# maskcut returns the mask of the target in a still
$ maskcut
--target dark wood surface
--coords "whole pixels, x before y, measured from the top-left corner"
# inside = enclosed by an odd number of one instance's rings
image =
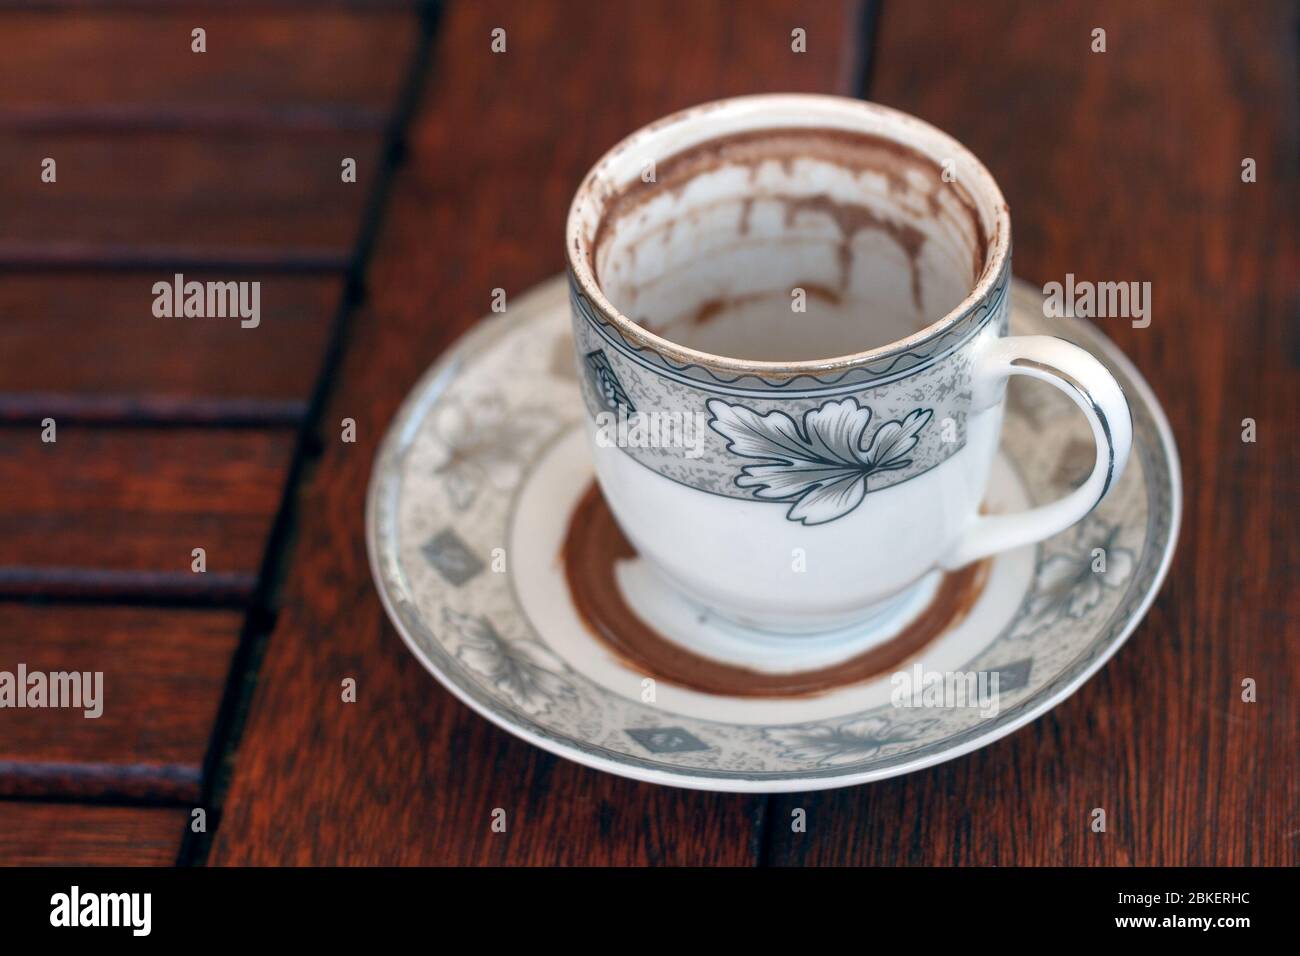
[[[189,826],[190,816],[184,809],[105,806],[7,801],[0,804],[0,864],[16,866],[163,866],[176,860],[184,830]]]
[[[11,673],[20,661],[29,671],[101,673],[100,717],[86,718],[83,710],[5,710],[0,715],[0,796],[50,796],[124,800],[193,802],[199,798],[202,766],[244,617],[231,610],[159,609],[138,607],[69,607],[52,614],[46,606],[11,605],[0,620],[0,659]]]
[[[287,430],[98,428],[68,424],[57,430],[55,442],[43,443],[39,425],[0,429],[0,594],[188,596],[237,601],[252,594],[292,453],[293,434]],[[205,571],[194,571],[193,550],[204,549]]]
[[[64,710],[0,710],[0,862],[158,864],[178,860],[191,806],[202,804],[256,644],[274,619],[277,523],[294,475],[312,447],[299,441],[344,311],[402,112],[401,98],[422,34],[413,5],[378,4],[310,10],[273,5],[71,4],[56,1],[44,6],[0,4],[0,485],[0,669],[104,671],[104,715],[95,721]],[[188,278],[261,282],[261,323],[242,329],[237,319],[156,318],[152,285],[180,271]],[[208,53],[190,52],[192,27],[207,29]],[[57,182],[40,181],[43,158],[57,160]],[[344,157],[357,159],[357,183],[341,180]],[[57,442],[41,442],[42,419],[56,421]],[[206,549],[206,572],[192,571],[192,550]]]
[[[156,319],[152,313],[152,275],[84,271],[6,275],[0,282],[0,358],[4,368],[4,389],[0,393],[0,421],[34,423],[48,416],[59,422],[95,423],[140,422],[295,425],[302,421],[321,368],[332,322],[340,302],[343,280],[337,276],[289,276],[273,273],[259,280],[262,321],[254,330],[235,322]],[[186,281],[228,281],[225,273],[186,271]]]
[[[352,9],[331,9],[327,3],[306,16],[303,9],[273,10],[274,4],[194,4],[191,9],[167,9],[168,3],[112,4],[85,10],[53,1],[45,8],[4,13],[5,55],[0,61],[0,127],[46,129],[130,128],[149,132],[168,128],[265,129],[287,134],[344,128],[380,130],[386,125],[417,39],[412,9],[383,9],[383,4],[358,4]],[[191,31],[199,26],[206,31],[206,54],[191,51]]]
[[[15,133],[0,154],[0,193],[16,211],[0,239],[0,593],[0,663],[104,669],[109,698],[103,723],[0,711],[0,862],[608,864],[1296,864],[1300,807],[1298,627],[1295,409],[1300,402],[1300,212],[1297,208],[1297,5],[1279,0],[1069,4],[887,0],[881,4],[665,1],[626,3],[450,1],[436,18],[389,6],[287,12],[251,2],[223,11],[1,12],[0,125]],[[362,501],[376,445],[399,402],[429,363],[488,310],[492,288],[515,296],[562,269],[562,221],[579,178],[602,150],[645,121],[710,97],[779,89],[861,94],[928,119],[965,141],[992,169],[1013,207],[1016,273],[1037,284],[1065,278],[1152,282],[1152,325],[1102,324],[1160,395],[1180,444],[1186,500],[1178,558],[1157,602],[1123,650],[1070,700],[1012,736],[963,758],[896,780],[821,794],[733,797],[652,787],[585,770],[517,741],[457,703],[405,652],[373,593],[362,540]],[[264,280],[260,330],[151,323],[149,288],[161,267]],[[52,142],[106,183],[96,186],[60,169],[60,195],[11,175]],[[369,150],[362,184],[338,183],[339,150]],[[189,28],[209,24],[208,59],[187,53]],[[386,145],[403,126],[408,148],[390,180]],[[210,810],[208,837],[187,835],[189,805]],[[62,414],[58,446],[40,444],[38,421]],[[409,74],[423,91],[407,124],[400,93]],[[209,547],[207,583],[187,570],[195,546]],[[33,795],[134,806],[24,802]],[[508,53],[490,52],[490,30],[507,29]],[[364,208],[384,200],[372,245]],[[1108,833],[1090,832],[1092,808],[1107,809]],[[789,52],[794,27],[807,29],[808,53]],[[1259,682],[1258,703],[1240,702],[1244,677]],[[343,417],[357,421],[355,444],[337,440]],[[357,679],[357,703],[339,700],[343,677]],[[493,809],[507,810],[508,833],[490,831]],[[1257,421],[1258,441],[1241,442],[1242,418]],[[793,809],[807,811],[808,832],[791,832]],[[1107,52],[1090,51],[1095,27],[1107,30]],[[1257,160],[1257,182],[1241,182],[1244,158]],[[364,255],[364,283],[344,284]],[[158,605],[237,603],[232,610]]]
[[[0,223],[0,266],[18,267],[110,265],[115,267],[220,262],[249,263],[268,272],[280,264],[307,263],[320,270],[344,268],[349,259],[368,185],[373,180],[380,140],[372,133],[342,132],[307,136],[276,130],[221,137],[208,131],[99,133],[8,132],[0,142],[0,205],[7,211]],[[357,161],[357,183],[342,182],[341,163],[346,156]],[[153,274],[138,278],[140,299],[151,305]],[[44,182],[39,175],[45,157],[55,159],[56,182]]]

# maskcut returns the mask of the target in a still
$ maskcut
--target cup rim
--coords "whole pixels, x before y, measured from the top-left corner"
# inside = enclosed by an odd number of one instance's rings
[[[635,130],[603,154],[586,174],[572,201],[567,219],[565,248],[568,267],[581,292],[626,339],[681,364],[693,364],[728,373],[747,373],[783,379],[846,370],[911,350],[949,330],[982,304],[993,292],[1001,277],[1010,251],[1011,229],[1009,208],[996,181],[978,157],[948,133],[908,113],[868,101],[823,94],[782,93],[747,95],[714,100],[678,111]],[[781,361],[741,359],[693,349],[651,332],[621,312],[604,294],[593,272],[594,253],[582,227],[582,211],[602,182],[602,173],[620,156],[666,128],[685,124],[719,111],[759,110],[765,107],[852,112],[884,119],[904,130],[909,128],[945,142],[950,151],[973,170],[978,187],[994,204],[994,224],[983,269],[969,293],[959,303],[935,321],[908,336],[871,349],[823,359]]]

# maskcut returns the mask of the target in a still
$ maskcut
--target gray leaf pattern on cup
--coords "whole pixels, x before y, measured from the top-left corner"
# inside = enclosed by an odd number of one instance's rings
[[[766,463],[745,465],[733,482],[761,500],[793,501],[786,518],[811,526],[832,521],[854,510],[866,496],[870,475],[908,467],[920,433],[934,415],[931,409],[915,409],[901,420],[888,421],[878,427],[868,444],[865,440],[873,412],[850,397],[837,401],[829,401],[804,413],[801,426],[781,410],[760,414],[750,408],[714,398],[705,404],[711,414],[710,427],[727,439],[727,449],[737,456],[757,459]]]

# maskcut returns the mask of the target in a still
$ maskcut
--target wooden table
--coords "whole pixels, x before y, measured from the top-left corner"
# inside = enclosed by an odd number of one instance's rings
[[[1293,864],[1300,858],[1300,699],[1296,424],[1300,346],[1296,5],[1278,0],[1072,3],[816,2],[449,2],[444,7],[266,2],[228,6],[59,4],[0,10],[0,669],[104,670],[107,708],[99,721],[60,711],[0,710],[0,862],[282,864]],[[1014,209],[1017,273],[1028,280],[1151,281],[1151,327],[1105,326],[1163,399],[1182,452],[1186,504],[1176,564],[1147,619],[1104,670],[1054,712],[984,750],[901,779],[819,795],[707,795],[638,784],[575,766],[524,744],[478,718],[431,680],[394,635],[370,582],[362,535],[362,501],[376,445],[403,395],[430,362],[489,308],[493,288],[515,295],[562,269],[561,229],[569,197],[591,161],[628,131],[671,110],[719,96],[781,89],[859,95],[910,111],[954,133],[990,165]],[[262,282],[263,322],[154,318],[150,287],[174,275]],[[490,831],[493,808],[509,810],[509,834]],[[1094,806],[1109,809],[1105,835],[1087,826]],[[807,810],[807,833],[791,832],[792,809]],[[1258,702],[1241,701],[1242,679],[1257,681]],[[339,699],[346,677],[357,680],[357,703]],[[206,53],[191,52],[193,28],[206,30]],[[791,51],[793,29],[806,30],[807,53]],[[57,181],[41,182],[44,158],[57,160]],[[192,571],[192,549],[204,548],[207,571]],[[1256,421],[1257,441],[1241,441],[1244,418]],[[42,421],[53,418],[58,441],[42,442]],[[356,442],[341,441],[343,419],[355,421]],[[506,30],[506,52],[490,48],[496,27]],[[350,156],[358,182],[339,175]]]

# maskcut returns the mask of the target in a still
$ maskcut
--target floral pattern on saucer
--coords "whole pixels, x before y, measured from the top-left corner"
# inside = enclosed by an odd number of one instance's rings
[[[938,721],[934,718],[899,723],[878,715],[860,718],[837,724],[825,723],[767,729],[766,736],[782,747],[782,756],[821,767],[849,765],[883,754],[894,752],[925,737]]]
[[[1093,513],[1064,535],[1073,539],[1068,544],[1039,561],[1034,588],[1016,632],[1023,635],[1068,619],[1079,620],[1103,602],[1108,590],[1120,591],[1130,578],[1136,564],[1133,550],[1115,545],[1122,528],[1117,524],[1109,524]]]
[[[444,607],[444,622],[461,637],[457,656],[529,715],[546,714],[558,701],[571,700],[574,696],[573,686],[559,674],[565,669],[563,663],[543,646],[533,641],[505,641],[486,618],[462,614]]]

